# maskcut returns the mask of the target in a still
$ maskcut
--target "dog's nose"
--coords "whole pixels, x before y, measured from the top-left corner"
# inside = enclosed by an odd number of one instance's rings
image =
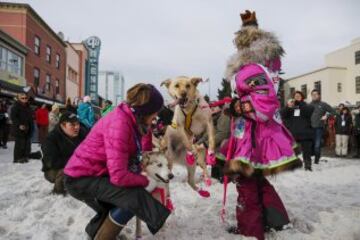
[[[182,95],[181,96],[182,98],[186,98],[187,95],[186,92],[184,92],[180,94]]]
[[[174,177],[174,176],[171,172],[168,176],[169,180],[173,179]]]

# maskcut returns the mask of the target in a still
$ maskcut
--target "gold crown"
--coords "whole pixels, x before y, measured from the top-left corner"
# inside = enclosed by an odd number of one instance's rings
[[[258,26],[257,20],[256,17],[256,11],[252,12],[248,10],[246,10],[245,13],[242,13],[240,14],[242,22],[242,26],[250,26],[248,25]]]

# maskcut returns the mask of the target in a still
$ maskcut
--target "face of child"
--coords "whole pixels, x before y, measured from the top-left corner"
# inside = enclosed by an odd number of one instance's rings
[[[239,101],[237,101],[234,106],[234,109],[237,114],[241,114],[242,113],[242,109],[241,102]]]
[[[243,107],[243,111],[247,113],[252,111],[252,107],[250,102],[245,102],[242,107]]]

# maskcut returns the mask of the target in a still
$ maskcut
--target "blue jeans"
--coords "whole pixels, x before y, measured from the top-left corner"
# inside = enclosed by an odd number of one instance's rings
[[[321,143],[324,131],[324,128],[322,127],[317,127],[319,128],[315,128],[315,133],[314,146],[315,162],[318,162],[320,158],[321,154]]]

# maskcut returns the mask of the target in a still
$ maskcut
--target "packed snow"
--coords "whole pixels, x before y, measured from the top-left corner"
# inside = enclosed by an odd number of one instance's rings
[[[302,240],[310,239],[343,240],[360,239],[360,159],[352,160],[331,158],[327,158],[327,162],[321,161],[320,165],[314,165],[314,172],[306,172],[302,170],[282,174],[270,179],[285,203],[294,228],[278,232],[271,232],[267,234],[267,239]],[[0,239],[13,240],[33,239],[38,240],[75,240],[88,239],[83,228],[95,213],[83,203],[74,199],[70,196],[63,197],[51,194],[52,185],[45,180],[41,171],[41,161],[33,160],[26,164],[12,164],[13,143],[9,143],[9,149],[0,149]],[[219,240],[242,239],[241,237],[228,234],[225,230],[227,224],[235,224],[235,206],[237,194],[234,185],[229,186],[226,224],[221,223],[219,215],[223,193],[223,185],[215,181],[209,189],[212,195],[209,199],[201,199],[186,183],[186,170],[179,165],[175,170],[175,178],[171,183],[171,193],[176,210],[169,218],[164,228],[156,236],[152,236],[144,226],[143,240],[157,239],[200,240]],[[134,240],[134,221],[131,221],[123,234]],[[38,147],[33,145],[33,151]]]

